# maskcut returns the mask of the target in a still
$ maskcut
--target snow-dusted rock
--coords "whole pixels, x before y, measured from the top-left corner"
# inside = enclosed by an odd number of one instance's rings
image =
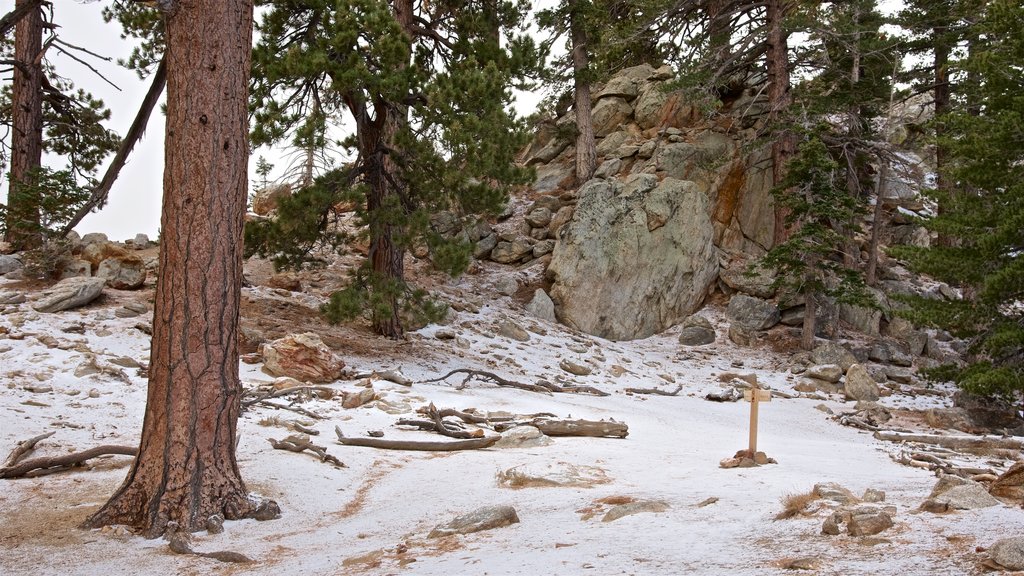
[[[44,292],[41,298],[32,305],[35,310],[41,312],[56,312],[76,308],[90,303],[101,295],[106,281],[102,278],[86,277],[75,277],[62,280]]]
[[[466,534],[498,528],[510,525],[520,521],[514,508],[510,506],[487,506],[458,517],[447,523],[437,526],[428,534],[428,538],[436,538],[458,534]]]
[[[860,401],[877,401],[879,398],[879,389],[878,385],[868,372],[864,366],[860,364],[852,364],[847,371],[845,383],[845,394],[848,399]]]

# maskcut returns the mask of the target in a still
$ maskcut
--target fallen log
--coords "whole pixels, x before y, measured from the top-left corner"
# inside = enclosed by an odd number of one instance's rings
[[[623,392],[631,394],[650,395],[672,396],[676,396],[682,391],[682,385],[677,385],[676,389],[671,392],[666,391],[656,388],[625,388]]]
[[[555,420],[544,418],[538,418],[526,423],[536,427],[547,436],[611,437],[624,438],[628,435],[628,427],[626,423],[611,421],[569,420]]]
[[[444,441],[426,441],[396,440],[380,438],[345,437],[339,427],[335,428],[339,443],[350,446],[357,446],[396,450],[419,451],[454,451],[486,448],[494,444],[501,438],[497,435],[471,439]]]
[[[104,445],[75,453],[52,457],[42,457],[30,459],[9,467],[0,468],[0,479],[6,479],[24,477],[33,477],[65,471],[82,464],[88,460],[99,456],[116,455],[136,456],[138,452],[137,447],[108,445]]]
[[[37,443],[54,435],[56,431],[51,431],[17,443],[16,446],[9,455],[4,464],[3,468],[8,468],[13,466],[19,462],[24,456],[33,451]]]
[[[1021,450],[1024,446],[1024,441],[1010,438],[981,436],[947,436],[920,434],[907,434],[888,431],[877,431],[873,434],[876,439],[893,442],[913,442],[936,445],[952,449],[1000,449]]]

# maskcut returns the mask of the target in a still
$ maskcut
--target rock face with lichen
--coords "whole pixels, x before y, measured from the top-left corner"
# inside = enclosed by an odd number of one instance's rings
[[[713,243],[713,228],[706,216],[708,199],[693,182],[671,178],[659,179],[655,174],[639,174],[624,180],[593,180],[579,190],[579,201],[573,218],[563,230],[547,271],[553,282],[551,293],[560,320],[585,332],[616,340],[642,338],[662,331],[688,317],[702,302],[717,277],[718,259]]]

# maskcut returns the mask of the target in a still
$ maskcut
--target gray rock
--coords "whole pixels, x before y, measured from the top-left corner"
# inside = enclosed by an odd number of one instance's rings
[[[571,182],[575,174],[575,167],[570,164],[553,163],[538,167],[536,179],[532,188],[537,192],[544,193],[556,190],[565,182]],[[564,147],[568,145],[567,141]]]
[[[525,219],[530,226],[536,228],[544,228],[549,224],[552,218],[553,214],[551,210],[545,207],[537,207],[526,214]]]
[[[500,449],[509,448],[529,448],[549,445],[554,442],[551,438],[541,432],[538,428],[528,425],[520,425],[512,428],[502,433],[500,438],[492,447]]]
[[[530,334],[524,329],[510,320],[504,320],[497,325],[495,329],[496,333],[502,336],[521,342],[526,342],[530,340]]]
[[[591,111],[592,121],[595,137],[604,137],[619,129],[620,125],[627,122],[633,112],[632,107],[627,103],[625,99],[617,97],[610,97],[600,99]]]
[[[19,270],[23,267],[22,263],[19,257],[15,255],[0,254],[0,276]]]
[[[877,534],[893,526],[893,522],[891,516],[883,510],[866,510],[861,509],[852,513],[847,524],[849,534],[852,536],[869,536]]]
[[[775,305],[760,299],[742,294],[735,294],[730,299],[727,311],[727,316],[731,322],[749,330],[765,330],[777,324],[780,318],[779,310]]]
[[[525,239],[518,239],[511,242],[503,241],[499,241],[493,249],[490,256],[493,261],[505,264],[510,264],[518,262],[525,256],[532,255],[533,246],[532,242]]]
[[[4,289],[0,289],[0,305],[11,305],[20,304],[26,302],[27,300],[26,296],[22,293],[11,290]]]
[[[857,502],[857,498],[851,491],[836,483],[832,482],[815,484],[813,488],[813,493],[820,498],[841,504],[851,504]]]
[[[861,499],[865,502],[872,503],[879,503],[885,501],[886,495],[884,491],[872,488],[868,488],[865,492]]]
[[[832,342],[828,342],[815,348],[811,353],[812,362],[816,364],[836,364],[845,372],[854,364],[857,362],[856,357],[847,349],[838,343]]]
[[[62,279],[77,277],[88,277],[92,275],[91,271],[92,267],[90,262],[79,259],[72,259],[66,263],[61,272],[60,277]]]
[[[775,279],[774,275],[771,271],[756,265],[744,258],[731,260],[728,266],[724,266],[719,273],[719,277],[726,285],[735,290],[754,297],[766,299],[773,297],[776,291],[772,285]]]
[[[563,322],[587,333],[618,340],[641,338],[664,331],[695,311],[714,283],[718,269],[717,254],[713,244],[713,228],[708,216],[707,195],[692,183],[666,178],[648,191],[637,188],[634,194],[621,194],[623,187],[614,181],[592,180],[579,190],[579,201],[572,219],[562,230],[547,271],[554,281],[549,295],[559,307],[559,315]]]
[[[82,277],[64,279],[42,293],[42,297],[31,306],[37,311],[42,312],[56,312],[75,308],[86,305],[99,297],[102,293],[105,283],[104,278]]]
[[[137,250],[141,250],[147,248],[152,243],[147,235],[143,233],[138,233],[131,241],[133,247]]]
[[[668,503],[662,500],[639,500],[637,501],[617,505],[608,510],[602,518],[602,522],[611,522],[626,516],[642,513],[659,513],[667,511],[670,507]]]
[[[964,391],[957,391],[953,397],[953,406],[964,409],[972,424],[979,428],[994,429],[1012,429],[1024,424],[1019,417],[1015,406],[1003,400],[987,398],[971,394]]]
[[[119,257],[102,260],[96,271],[96,277],[104,278],[109,287],[121,290],[132,290],[140,288],[144,285],[147,276],[147,272],[144,262],[139,258],[133,257],[127,258]]]
[[[652,85],[643,92],[634,103],[635,107],[634,115],[636,122],[641,128],[646,129],[656,126],[659,122],[662,110],[669,96],[662,87],[658,85]]]
[[[682,329],[679,336],[678,340],[680,344],[688,346],[700,346],[714,343],[716,339],[716,333],[714,329],[702,326],[691,326]]]
[[[854,400],[877,401],[879,398],[879,387],[875,381],[862,364],[852,364],[847,371],[845,383],[845,394],[848,399]]]
[[[533,297],[526,307],[526,311],[534,317],[552,322],[556,322],[555,310],[554,303],[543,289],[537,289]]]
[[[1007,569],[1017,571],[1024,570],[1024,536],[1017,536],[1015,537],[1004,538],[999,540],[989,547],[988,552],[990,557],[994,562]]]
[[[567,359],[562,359],[559,364],[560,368],[565,371],[578,376],[585,376],[592,373],[592,369],[589,367],[572,361]]]
[[[518,281],[510,276],[501,276],[494,282],[495,290],[500,294],[508,296],[515,294],[519,287]]]
[[[637,79],[631,77],[618,74],[610,79],[604,87],[596,94],[595,98],[599,99],[612,96],[623,98],[630,101],[638,95]]]
[[[843,370],[836,364],[825,364],[821,365],[813,365],[808,367],[803,375],[813,378],[835,383],[839,382],[843,374]]]
[[[757,332],[754,330],[735,323],[729,325],[727,334],[730,341],[740,346],[751,346],[757,341]]]
[[[604,137],[597,143],[596,150],[598,156],[605,157],[618,157],[617,150],[628,142],[632,140],[632,135],[628,132],[624,130],[620,130],[612,133]]]
[[[611,158],[604,161],[599,165],[595,172],[594,177],[604,179],[610,178],[618,174],[622,168],[623,164],[622,159],[615,157],[617,158]]]
[[[539,258],[545,255],[552,253],[555,245],[555,241],[551,239],[544,239],[537,242],[533,247],[532,254],[534,258]]]
[[[951,509],[966,510],[984,508],[1000,505],[999,501],[988,492],[984,486],[976,482],[971,482],[966,484],[951,487],[931,499],[937,502],[946,505]]]
[[[489,256],[498,243],[498,236],[492,233],[480,239],[474,246],[473,256],[478,259],[483,259]]]
[[[109,239],[107,235],[103,233],[94,232],[92,233],[88,233],[81,237],[80,243],[84,247],[93,244],[104,244],[109,242]]]

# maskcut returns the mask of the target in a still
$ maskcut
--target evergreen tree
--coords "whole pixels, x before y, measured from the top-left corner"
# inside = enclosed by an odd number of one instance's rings
[[[951,331],[955,335],[970,339],[969,362],[964,366],[946,366],[932,375],[953,380],[961,387],[971,392],[1019,399],[1024,389],[1024,214],[1024,68],[1024,6],[1009,0],[993,0],[976,16],[977,45],[962,63],[964,71],[977,80],[962,88],[965,99],[978,104],[974,109],[958,108],[938,120],[946,126],[941,144],[949,149],[949,162],[944,166],[949,189],[936,191],[936,198],[948,208],[924,223],[929,228],[956,241],[928,248],[904,248],[894,253],[907,259],[915,269],[960,288],[963,296],[960,300],[913,300],[912,320]]]
[[[787,219],[785,223],[790,231],[788,238],[768,252],[761,262],[777,272],[776,287],[784,288],[804,298],[805,308],[801,344],[804,349],[813,349],[817,310],[823,297],[833,298],[840,303],[864,305],[870,302],[864,290],[862,278],[858,271],[845,267],[841,257],[846,238],[835,227],[836,222],[856,222],[863,211],[863,204],[849,194],[843,170],[830,153],[823,139],[832,128],[828,126],[818,126],[800,142],[785,178],[773,191],[776,203],[786,209]]]
[[[95,173],[106,156],[116,148],[118,141],[116,134],[102,126],[111,116],[103,103],[84,90],[76,89],[71,81],[59,75],[46,54],[55,51],[73,56],[82,49],[62,41],[51,26],[54,8],[51,3],[45,10],[34,2],[18,1],[18,6],[36,5],[17,21],[13,53],[0,54],[0,59],[13,64],[13,82],[0,90],[0,123],[9,127],[10,141],[0,148],[0,168],[10,159],[9,191],[7,206],[0,206],[0,226],[15,249],[38,248],[44,240],[57,234],[88,196],[88,189],[96,184]],[[41,164],[44,152],[61,160]],[[12,46],[4,44],[0,48],[7,51]]]
[[[247,230],[247,251],[280,255],[288,241],[280,235],[296,229],[327,228],[331,208],[345,198],[361,197],[359,212],[371,238],[369,258],[347,289],[335,294],[326,308],[329,318],[338,319],[369,308],[376,331],[390,337],[402,336],[402,307],[417,300],[404,281],[403,255],[413,243],[422,241],[434,248],[434,263],[456,274],[468,264],[469,244],[455,245],[431,228],[429,214],[448,208],[465,213],[496,212],[505,200],[510,186],[527,182],[527,171],[513,165],[513,156],[526,140],[509,106],[511,84],[535,69],[536,54],[530,39],[514,34],[524,21],[525,5],[504,1],[448,1],[416,5],[410,0],[263,0],[266,11],[259,26],[261,38],[253,53],[253,139],[258,145],[290,139],[298,146],[328,144],[333,130],[348,125],[352,131],[339,145],[354,152],[353,160],[299,191],[294,201],[308,204],[297,224],[279,216],[276,222],[262,222]]]

